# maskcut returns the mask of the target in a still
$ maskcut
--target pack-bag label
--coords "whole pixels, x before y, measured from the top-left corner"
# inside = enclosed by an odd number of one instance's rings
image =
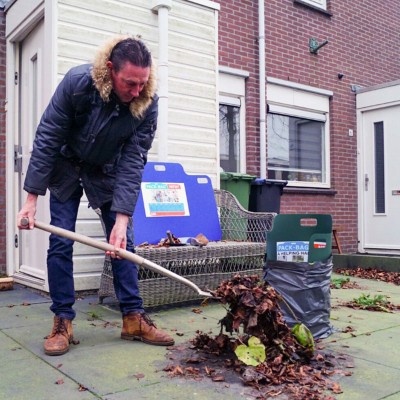
[[[303,262],[308,262],[309,242],[307,241],[285,241],[283,242],[277,242],[277,261]]]

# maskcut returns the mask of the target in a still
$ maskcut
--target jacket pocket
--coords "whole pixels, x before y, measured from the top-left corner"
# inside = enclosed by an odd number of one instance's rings
[[[49,189],[54,196],[60,201],[63,202],[69,199],[70,197],[80,185],[80,168],[76,163],[76,165],[71,161],[62,157],[60,157],[55,165],[50,178],[49,185]]]

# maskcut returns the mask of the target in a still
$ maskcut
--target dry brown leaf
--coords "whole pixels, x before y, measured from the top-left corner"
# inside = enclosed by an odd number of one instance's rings
[[[81,384],[79,384],[79,386],[78,391],[82,392],[83,391],[87,391],[88,389],[84,386]]]

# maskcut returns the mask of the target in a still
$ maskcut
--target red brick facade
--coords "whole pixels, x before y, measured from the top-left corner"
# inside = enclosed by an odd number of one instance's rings
[[[0,273],[5,273],[6,269],[6,212],[5,214],[6,206],[6,181],[5,183],[6,175],[6,117],[5,110],[6,88],[6,53],[5,30],[5,18],[4,11],[0,8],[0,210],[3,210],[0,214]]]
[[[343,0],[328,0],[328,14],[292,0],[270,0],[265,2],[266,76],[277,78],[332,91],[334,94],[330,102],[331,185],[334,194],[309,193],[286,189],[281,199],[281,213],[329,213],[333,215],[334,223],[344,228],[340,235],[344,252],[355,252],[357,248],[357,144],[355,94],[351,90],[351,83],[366,87],[396,80],[400,78],[400,45],[398,38],[400,19],[400,8],[397,0],[367,0],[359,3]],[[225,0],[219,1],[221,8],[219,19],[219,61],[222,66],[247,70],[250,74],[246,84],[247,173],[259,175],[259,132],[258,45],[258,2],[254,0]],[[317,55],[310,53],[308,44],[310,38],[315,38],[320,42],[328,38],[329,43],[320,50]],[[354,136],[348,136],[349,129],[353,129]],[[337,78],[339,73],[345,74],[342,79]]]

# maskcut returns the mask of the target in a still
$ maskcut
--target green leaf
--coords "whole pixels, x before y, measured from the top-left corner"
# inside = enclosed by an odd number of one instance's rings
[[[350,278],[339,277],[337,278],[333,278],[331,279],[331,283],[334,287],[334,288],[338,289],[342,288],[344,284],[348,283],[350,280]]]
[[[297,341],[303,346],[309,348],[314,351],[315,345],[313,336],[311,332],[305,325],[301,323],[298,323],[293,326],[292,331],[293,334]]]
[[[239,345],[236,349],[235,353],[239,360],[246,364],[246,365],[257,366],[264,362],[266,358],[266,354],[265,347],[257,337],[251,336],[248,341],[248,346],[244,344]]]

